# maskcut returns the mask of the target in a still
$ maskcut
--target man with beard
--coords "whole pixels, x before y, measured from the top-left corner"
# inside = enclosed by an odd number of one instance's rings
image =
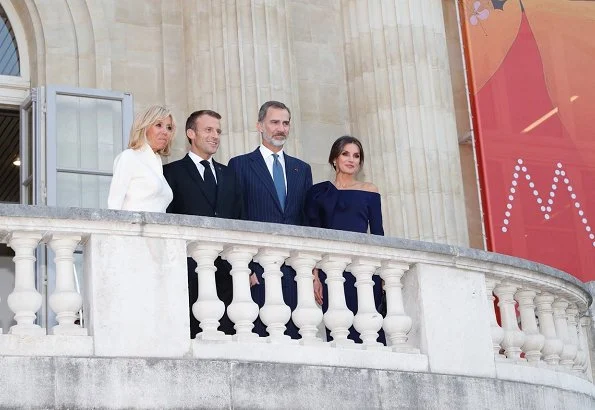
[[[191,113],[186,122],[186,134],[190,147],[188,154],[180,160],[168,164],[163,167],[163,173],[173,192],[173,199],[167,209],[168,213],[183,214],[238,219],[242,219],[242,195],[239,182],[232,170],[214,160],[213,155],[217,152],[220,142],[221,127],[220,122],[221,116],[217,112],[209,110],[202,110]],[[230,264],[219,257],[215,260],[216,272],[216,287],[218,296],[227,308],[232,300],[232,281],[229,273],[231,268]],[[193,258],[188,258],[188,271],[190,322],[190,335],[193,339],[199,330],[199,323],[192,313],[192,307],[198,297],[198,279],[195,270],[197,265]],[[219,330],[229,334],[235,334],[233,325],[225,312],[220,322]]]
[[[244,202],[244,218],[248,220],[297,225],[305,225],[304,205],[306,194],[312,185],[312,177],[310,165],[285,153],[283,147],[289,133],[291,114],[289,108],[283,103],[276,101],[268,101],[261,106],[256,127],[261,136],[261,145],[253,152],[235,157],[230,160],[228,166],[233,169],[240,180]],[[294,270],[285,264],[280,268],[283,274],[282,283],[284,301],[293,312],[297,304],[297,289]],[[253,299],[261,308],[264,304],[265,292],[262,266],[252,262],[251,286]],[[295,339],[300,337],[297,328],[290,319],[285,333]],[[254,329],[260,336],[266,336],[267,332],[263,323],[257,318]]]

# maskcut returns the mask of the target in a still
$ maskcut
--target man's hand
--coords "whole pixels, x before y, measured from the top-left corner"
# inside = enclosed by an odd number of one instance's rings
[[[323,287],[318,276],[318,269],[314,268],[313,271],[313,284],[314,294],[315,300],[317,304],[322,305],[323,301]]]
[[[258,278],[255,273],[251,273],[250,277],[249,278],[250,283],[250,287],[257,285],[261,284],[260,283],[258,279]]]

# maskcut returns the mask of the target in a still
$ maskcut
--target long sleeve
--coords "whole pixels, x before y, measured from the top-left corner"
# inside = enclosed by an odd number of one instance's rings
[[[314,225],[310,222],[307,209],[308,195],[313,185],[312,175],[311,168],[307,163],[305,184],[304,188],[306,193],[306,197],[304,201],[304,205],[302,206],[301,213],[300,218],[301,216],[301,225],[308,226],[321,226],[319,225]]]
[[[379,194],[370,196],[369,209],[369,221],[370,233],[376,235],[384,235],[383,224],[382,220],[381,199]]]
[[[130,159],[129,157],[125,156],[123,152],[116,157],[114,161],[113,174],[108,197],[108,208],[110,209],[121,210],[123,206],[124,201],[131,179],[131,173],[128,166]]]
[[[322,224],[320,216],[320,210],[317,202],[314,197],[316,189],[310,189],[307,194],[304,207],[305,219],[306,225],[314,227],[322,227]]]
[[[168,205],[166,209],[166,213],[177,213],[177,206],[178,200],[177,190],[176,179],[173,174],[173,169],[169,166],[163,166],[163,171],[164,177],[171,189],[173,194],[173,198],[169,205]]]

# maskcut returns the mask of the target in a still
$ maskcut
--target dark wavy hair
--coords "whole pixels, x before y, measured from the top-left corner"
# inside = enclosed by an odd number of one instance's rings
[[[363,147],[360,141],[356,138],[352,136],[346,135],[337,139],[333,144],[331,148],[328,161],[331,166],[336,169],[334,162],[340,155],[343,151],[345,146],[348,144],[355,144],[359,148],[360,156],[360,168],[364,165],[364,152]]]

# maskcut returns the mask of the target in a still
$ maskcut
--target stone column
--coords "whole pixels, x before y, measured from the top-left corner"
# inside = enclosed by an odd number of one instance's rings
[[[40,336],[45,335],[46,331],[38,325],[34,323],[37,318],[37,311],[41,308],[42,302],[42,296],[37,290],[35,284],[35,251],[42,237],[41,233],[37,232],[24,232],[19,231],[11,233],[8,244],[15,252],[13,259],[15,265],[15,286],[13,292],[8,296],[7,301],[10,310],[15,313],[14,319],[17,324],[10,327],[9,333],[18,335],[29,336]]]
[[[366,168],[370,171],[364,178],[377,184],[383,197],[383,213],[386,233],[412,239],[460,245],[468,245],[468,236],[455,116],[441,2],[437,0],[412,0],[390,1],[364,0],[342,0],[346,65],[352,133],[362,138],[367,154]]]
[[[504,331],[501,326],[497,323],[496,314],[494,304],[495,298],[493,294],[493,291],[498,282],[497,280],[486,277],[485,281],[486,283],[486,287],[488,306],[490,320],[491,334],[493,346],[494,356],[496,358],[504,358],[505,356],[500,353],[501,347],[501,343],[504,338]]]
[[[494,289],[494,293],[499,299],[498,305],[502,323],[502,328],[504,332],[504,337],[502,341],[502,346],[505,350],[506,357],[515,361],[521,361],[521,348],[525,342],[525,333],[519,328],[516,316],[515,307],[515,302],[514,297],[518,289],[518,285],[511,283],[500,283]]]
[[[82,304],[82,297],[76,287],[73,260],[73,254],[77,246],[81,240],[81,236],[75,235],[59,234],[61,235],[53,235],[49,242],[49,246],[55,254],[56,277],[55,278],[55,289],[49,300],[50,306],[55,313],[58,324],[52,328],[50,333],[56,335],[69,335],[84,336],[88,335],[88,331],[76,323]]]
[[[254,261],[259,263],[263,267],[264,271],[263,276],[265,280],[265,304],[260,310],[260,316],[261,320],[267,327],[267,331],[269,335],[268,341],[273,342],[278,342],[292,340],[289,336],[284,334],[287,324],[291,317],[291,312],[290,307],[286,305],[283,298],[282,285],[282,278],[283,274],[280,269],[288,256],[289,258],[289,252],[284,250],[271,248],[263,248],[254,256]]]
[[[200,323],[201,332],[196,335],[196,340],[224,340],[231,338],[218,330],[220,320],[223,316],[225,311],[225,304],[218,298],[216,287],[216,270],[215,261],[220,253],[223,249],[223,245],[216,243],[203,243],[196,241],[188,244],[187,249],[189,255],[196,261],[197,265],[195,271],[198,281],[198,297],[192,308],[193,315]]]
[[[538,364],[542,355],[541,350],[543,348],[545,341],[545,336],[540,333],[537,325],[534,300],[537,294],[537,292],[531,289],[523,288],[516,293],[515,298],[519,305],[519,309],[521,320],[522,329],[525,334],[525,341],[522,348],[528,361],[533,364]]]
[[[290,34],[288,30],[287,0],[236,0],[232,1],[183,1],[184,15],[184,35],[188,67],[197,67],[187,71],[188,95],[188,106],[194,109],[209,108],[218,111],[223,117],[223,134],[218,156],[223,161],[232,156],[254,150],[260,140],[255,127],[259,106],[266,101],[272,99],[283,101],[292,111],[292,131],[285,147],[291,155],[297,155],[300,116],[299,101],[295,93],[297,86]]]

